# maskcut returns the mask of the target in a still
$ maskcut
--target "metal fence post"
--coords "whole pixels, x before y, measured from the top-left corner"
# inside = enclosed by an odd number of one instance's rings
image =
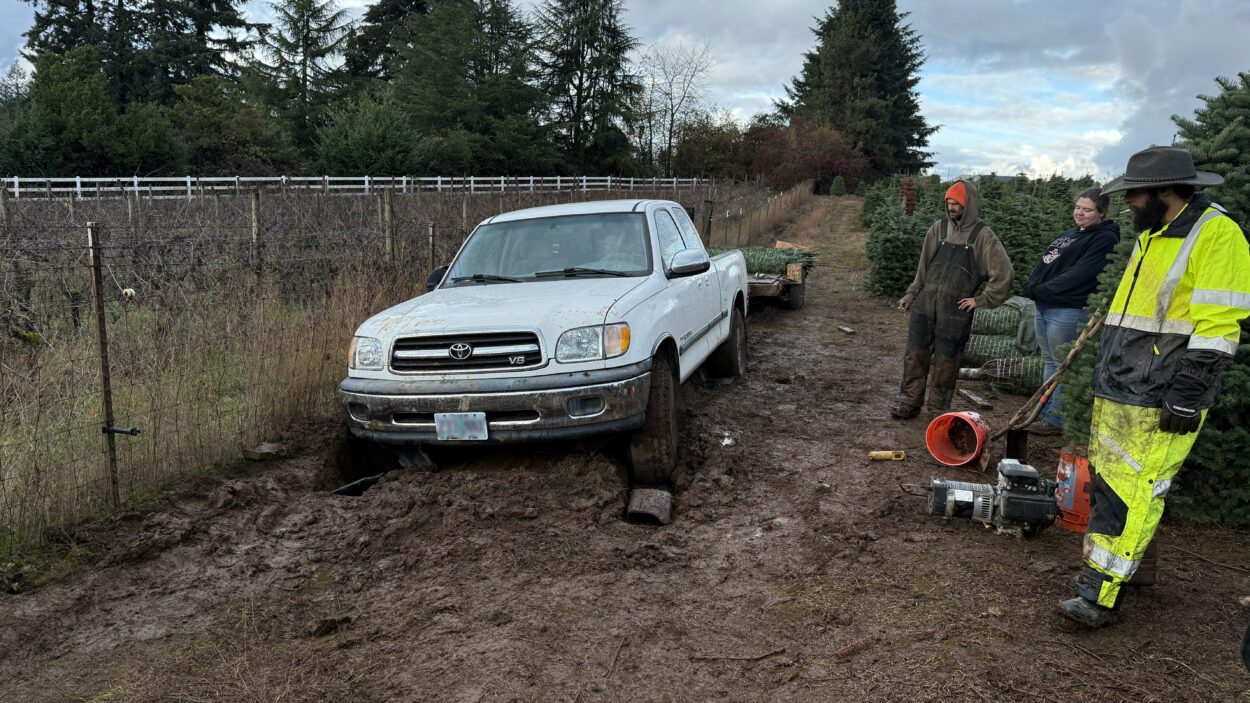
[[[100,230],[96,223],[88,223],[87,233],[91,257],[93,291],[95,300],[96,322],[99,345],[99,357],[102,381],[102,430],[107,440],[107,456],[110,485],[110,498],[112,506],[116,509],[120,504],[120,497],[115,436],[112,431],[114,423],[111,382],[102,276]]]
[[[2,222],[6,230],[12,226],[12,216],[10,207],[8,190],[7,186],[0,185],[0,217],[2,217]]]

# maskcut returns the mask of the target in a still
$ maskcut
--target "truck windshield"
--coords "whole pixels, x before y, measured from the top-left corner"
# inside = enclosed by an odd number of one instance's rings
[[[651,272],[650,255],[643,213],[609,213],[539,218],[483,225],[474,232],[446,276],[451,285],[475,285],[536,279],[562,278],[551,273],[571,271],[579,277],[608,276],[645,276]]]

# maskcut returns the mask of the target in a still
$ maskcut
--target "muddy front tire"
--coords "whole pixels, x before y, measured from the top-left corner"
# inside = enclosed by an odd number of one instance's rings
[[[634,432],[629,441],[630,472],[633,482],[639,484],[657,485],[670,483],[676,465],[677,445],[677,420],[676,405],[678,385],[672,364],[666,356],[658,356],[653,360],[650,375],[650,388],[643,426]]]
[[[706,368],[709,375],[716,378],[737,378],[745,374],[747,359],[747,343],[745,321],[740,310],[734,308],[731,314],[729,336],[712,354],[707,361]]]

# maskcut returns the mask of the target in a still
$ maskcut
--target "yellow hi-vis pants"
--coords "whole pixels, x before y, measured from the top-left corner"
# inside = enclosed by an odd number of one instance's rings
[[[1115,607],[1121,584],[1133,575],[1155,532],[1164,509],[1164,499],[1199,433],[1179,434],[1159,430],[1160,409],[1130,406],[1099,398],[1094,399],[1088,462],[1094,474],[1091,515],[1084,540],[1083,557],[1088,565],[1105,576],[1096,602],[1105,607]],[[1202,410],[1203,422],[1207,411]]]

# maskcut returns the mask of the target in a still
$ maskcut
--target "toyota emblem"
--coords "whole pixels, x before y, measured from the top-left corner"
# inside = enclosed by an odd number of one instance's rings
[[[459,342],[451,345],[449,350],[452,358],[459,360],[463,360],[467,359],[472,355],[473,349],[471,345],[467,343]]]

